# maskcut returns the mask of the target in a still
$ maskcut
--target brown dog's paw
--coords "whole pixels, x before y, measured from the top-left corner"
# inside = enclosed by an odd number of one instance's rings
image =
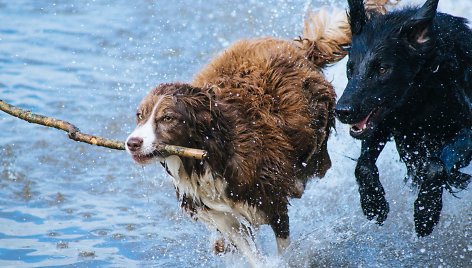
[[[215,240],[213,243],[213,249],[215,254],[218,255],[224,254],[226,252],[225,249],[225,243],[224,238],[222,238]]]
[[[219,238],[215,240],[214,239],[213,246],[214,254],[219,255],[225,254],[229,252],[233,252],[236,251],[236,246],[229,242],[225,241],[225,239],[223,238]]]

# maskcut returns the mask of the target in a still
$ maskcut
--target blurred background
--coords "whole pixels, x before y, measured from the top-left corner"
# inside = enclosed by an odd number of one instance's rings
[[[275,0],[225,1],[214,0],[180,1],[148,1],[102,0],[66,1],[0,0],[0,99],[34,112],[66,120],[75,124],[84,132],[124,140],[134,127],[135,110],[142,97],[158,83],[173,81],[186,82],[214,56],[235,41],[244,38],[268,36],[290,39],[301,35],[303,16],[309,10],[325,5],[345,8],[345,1]],[[134,164],[126,153],[74,142],[63,132],[25,122],[0,112],[0,267],[48,267],[61,266],[84,267],[134,267],[139,266],[176,267],[239,267],[246,263],[235,255],[214,256],[209,245],[209,233],[202,224],[194,222],[180,211],[170,179],[159,165],[143,168]],[[440,267],[472,267],[472,195],[470,190],[462,191],[455,197],[447,193],[440,223],[431,236],[419,240],[414,233],[413,206],[417,191],[403,182],[406,172],[391,142],[378,160],[381,180],[385,187],[391,211],[385,225],[379,226],[366,220],[361,211],[354,175],[354,158],[358,157],[361,144],[349,137],[347,127],[339,124],[328,145],[334,165],[323,180],[312,179],[302,199],[292,200],[290,210],[292,245],[285,255],[277,257],[275,240],[269,227],[263,226],[256,235],[257,243],[267,257],[266,267],[408,267],[417,266]],[[472,2],[468,0],[450,1],[442,0],[439,10],[472,19]],[[327,78],[334,83],[339,97],[346,83],[345,60],[325,70]],[[402,5],[423,2],[403,0]]]

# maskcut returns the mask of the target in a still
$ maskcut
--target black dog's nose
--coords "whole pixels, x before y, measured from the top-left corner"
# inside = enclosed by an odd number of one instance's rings
[[[341,121],[349,118],[354,112],[354,110],[352,106],[348,105],[342,105],[338,104],[335,108],[335,114]]]
[[[133,152],[134,152],[140,149],[143,143],[143,139],[138,137],[133,137],[129,138],[126,144],[129,150]]]

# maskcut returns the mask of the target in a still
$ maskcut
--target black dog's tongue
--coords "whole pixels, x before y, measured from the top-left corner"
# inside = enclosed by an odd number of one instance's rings
[[[369,119],[372,113],[371,111],[365,118],[359,122],[355,124],[352,124],[351,127],[352,130],[357,133],[364,131],[367,125]]]

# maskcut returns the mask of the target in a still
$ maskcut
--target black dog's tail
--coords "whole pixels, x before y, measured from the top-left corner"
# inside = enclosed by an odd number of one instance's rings
[[[345,57],[347,54],[345,47],[350,45],[351,41],[351,31],[348,17],[345,11],[340,9],[336,9],[328,10],[324,8],[317,11],[309,11],[304,21],[304,25],[303,36],[295,40],[300,48],[304,50],[307,58],[316,65],[322,68],[329,64],[335,63]],[[364,2],[366,13],[385,13],[387,6],[395,5],[401,0],[365,0]]]

